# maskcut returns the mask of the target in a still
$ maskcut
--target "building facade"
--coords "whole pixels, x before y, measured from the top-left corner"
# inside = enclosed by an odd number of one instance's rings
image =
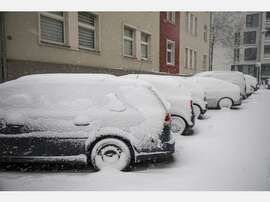
[[[160,12],[160,65],[160,72],[164,72],[172,74],[179,74],[179,62],[180,64],[179,58],[180,54],[179,50],[180,42],[180,12]]]
[[[209,13],[199,12],[6,12],[2,12],[0,20],[1,33],[1,67],[0,76],[2,81],[14,79],[24,75],[39,73],[75,72],[80,73],[108,73],[119,75],[130,73],[181,74],[190,75],[208,69],[209,59],[209,28],[210,24]]]
[[[122,74],[133,71],[158,72],[159,68],[159,13],[155,12],[111,12],[100,12],[94,13],[82,12],[11,12],[5,13],[8,74],[8,79],[12,79],[22,75],[37,73],[72,72],[103,72],[117,74]]]
[[[199,72],[209,70],[209,63],[210,29],[211,24],[210,21],[210,12],[181,12],[180,17],[180,74],[187,75],[192,75]]]
[[[270,77],[270,12],[247,12],[242,14],[243,22],[244,20],[243,26],[240,32],[236,32],[234,42],[235,46],[234,51],[234,62],[232,66],[232,70],[236,70],[264,79]]]

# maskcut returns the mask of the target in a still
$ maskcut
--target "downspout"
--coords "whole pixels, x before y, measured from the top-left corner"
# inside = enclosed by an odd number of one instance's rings
[[[212,12],[210,11],[210,33],[209,48],[209,71],[212,71],[213,57],[214,40],[213,27],[212,16]]]
[[[0,38],[1,42],[0,43],[1,47],[0,48],[0,52],[1,56],[0,57],[1,61],[1,65],[0,69],[2,77],[0,81],[4,82],[5,81],[7,80],[7,58],[6,41],[6,33],[5,20],[5,16],[4,12],[0,12]]]

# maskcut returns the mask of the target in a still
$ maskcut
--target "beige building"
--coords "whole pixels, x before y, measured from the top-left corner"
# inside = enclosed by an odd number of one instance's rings
[[[180,74],[187,75],[191,75],[198,72],[205,71],[209,70],[209,48],[210,26],[210,12],[180,12]]]
[[[11,12],[5,13],[8,74],[8,79],[12,79],[22,75],[31,73],[56,72],[111,72],[117,74],[122,74],[128,70],[130,72],[134,70],[140,71],[155,72],[159,72],[159,12],[99,12],[95,13],[81,12]]]

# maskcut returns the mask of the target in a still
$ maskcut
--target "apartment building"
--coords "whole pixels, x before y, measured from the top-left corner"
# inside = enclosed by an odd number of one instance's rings
[[[235,46],[234,51],[234,62],[232,66],[232,70],[237,70],[255,76],[260,77],[263,79],[270,77],[270,12],[246,12],[242,14],[242,16],[244,22],[240,32],[235,32],[235,38],[234,42]]]
[[[0,76],[2,81],[17,78],[23,75],[38,73],[74,72],[81,73],[108,73],[119,75],[130,73],[180,74],[191,75],[197,72],[203,71],[208,69],[209,59],[209,30],[210,22],[209,13],[203,12],[4,12],[0,13],[0,21],[1,41],[0,45],[1,55],[1,67]]]
[[[5,19],[8,75],[8,79],[16,78],[22,75],[37,73],[76,72],[105,72],[119,75],[136,71],[139,72],[159,72],[159,12],[62,12],[5,12]]]
[[[181,12],[180,15],[180,74],[188,75],[192,75],[199,72],[209,70],[209,57],[210,35],[210,25],[211,27],[210,18],[210,12]]]

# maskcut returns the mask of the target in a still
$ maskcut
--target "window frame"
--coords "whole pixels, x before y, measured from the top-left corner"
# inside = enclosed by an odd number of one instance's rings
[[[264,45],[264,59],[270,59],[270,51],[269,52],[268,54],[265,54],[265,51],[266,47],[269,47],[268,49],[270,50],[270,45]]]
[[[246,29],[247,28],[254,28],[258,27],[260,23],[259,22],[259,14],[257,13],[253,13],[255,14],[250,14],[246,15],[245,22]],[[256,23],[250,23],[248,26],[248,20],[249,22],[248,17],[252,18],[249,20],[252,22],[253,19],[254,21],[254,16],[257,16],[257,21],[255,27],[254,25],[252,25]]]
[[[170,24],[175,24],[176,12],[169,11],[171,12],[166,12],[166,18],[167,22],[172,23]],[[171,13],[171,18],[173,19],[170,19],[170,15]]]
[[[193,50],[191,49],[189,49],[189,69],[193,69]]]
[[[257,41],[257,31],[248,31],[244,32],[243,40],[243,44],[246,45],[256,45]],[[248,39],[252,39],[247,37],[249,33],[250,35],[251,33],[255,33],[255,39],[252,40],[255,40],[253,44],[253,42],[247,42]]]
[[[189,48],[185,48],[185,63],[184,68],[187,69],[188,69],[189,65]]]
[[[256,61],[257,59],[257,54],[258,54],[257,50],[258,52],[257,47],[248,47],[250,48],[245,48],[244,51],[244,61]],[[249,49],[256,49],[256,55],[255,53],[256,57],[253,59],[247,59],[246,54],[246,50],[248,50]]]
[[[142,42],[142,38],[141,36],[140,39],[140,48],[141,48],[140,50],[141,60],[148,61],[150,60],[150,53],[151,55],[150,46],[151,38],[151,34],[150,34],[146,32],[141,31],[140,33],[142,37],[142,33],[143,35],[144,33],[147,37],[147,42],[143,41]],[[147,55],[148,57],[146,58],[142,56],[142,45],[146,45],[147,47]]]
[[[206,69],[207,67],[207,54],[204,54],[203,57],[203,69]]]
[[[78,45],[79,49],[81,49],[95,51],[98,49],[97,44],[98,40],[97,42],[97,31],[98,21],[98,17],[97,15],[90,12],[86,12],[94,16],[94,26],[89,24],[84,23],[79,21],[79,13],[81,12],[78,12],[78,20],[77,18],[78,22]],[[82,28],[94,31],[94,48],[86,47],[88,46],[83,46],[79,44],[79,29],[81,26]]]
[[[123,55],[124,57],[135,58],[136,56],[136,28],[133,27],[125,24],[123,27]],[[127,55],[125,52],[125,40],[132,41],[132,55]],[[131,38],[127,36],[125,36],[125,28],[129,29],[133,31],[133,37]]]
[[[175,66],[175,41],[168,39],[166,39],[166,64],[168,65]],[[172,60],[171,64],[169,61],[168,63],[168,61],[168,52],[171,52]],[[168,50],[168,45],[169,43],[173,45],[173,47],[172,51],[168,51],[169,49]]]
[[[208,26],[206,25],[204,25],[204,32],[203,36],[204,38],[204,42],[207,42],[208,40]]]
[[[62,46],[66,45],[67,41],[66,30],[66,14],[65,12],[61,12],[64,14],[61,16],[47,12],[39,12],[38,15],[38,19],[39,37],[39,42],[45,44],[43,43],[58,45]],[[55,20],[61,21],[63,24],[63,42],[59,42],[51,40],[43,39],[42,40],[41,31],[41,16],[42,16],[54,19]]]
[[[197,68],[197,51],[195,50],[193,50],[193,69],[196,70]]]

